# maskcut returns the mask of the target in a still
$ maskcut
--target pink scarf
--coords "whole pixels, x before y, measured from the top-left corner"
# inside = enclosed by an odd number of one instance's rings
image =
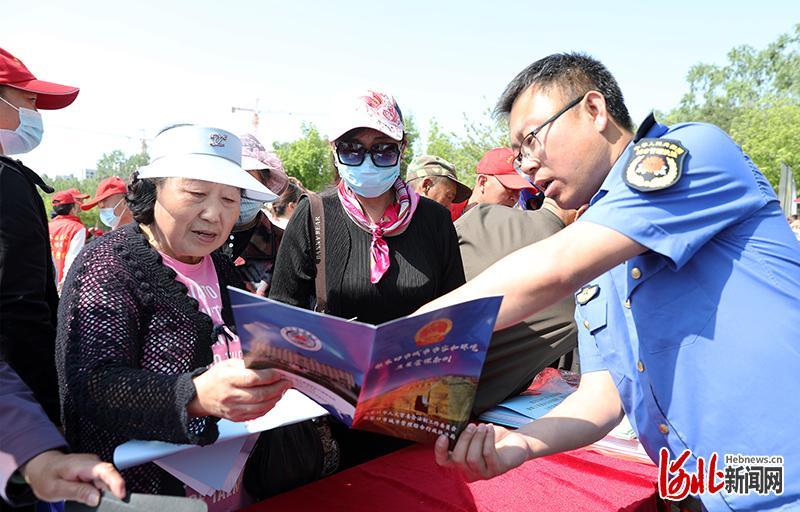
[[[395,204],[390,205],[380,222],[374,223],[364,214],[358,201],[354,194],[345,184],[344,180],[340,181],[338,188],[338,196],[343,207],[349,218],[359,227],[372,235],[370,251],[370,281],[374,284],[378,283],[390,266],[389,248],[383,237],[396,236],[404,232],[410,223],[419,201],[419,195],[414,191],[409,189],[404,181],[398,178],[393,185],[395,196]]]

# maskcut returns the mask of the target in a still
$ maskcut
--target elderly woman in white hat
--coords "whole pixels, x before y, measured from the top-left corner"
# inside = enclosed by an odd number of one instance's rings
[[[275,194],[241,168],[241,143],[235,135],[219,129],[178,124],[161,132],[152,143],[152,162],[134,174],[126,197],[135,221],[102,237],[84,250],[68,275],[58,313],[57,360],[66,436],[72,449],[93,452],[110,462],[115,446],[131,439],[149,439],[180,443],[207,444],[218,438],[217,417],[240,421],[257,418],[270,410],[290,385],[271,370],[245,370],[237,338],[230,333],[233,320],[225,286],[242,284],[228,259],[215,252],[225,241],[236,221],[242,200],[273,201]],[[130,492],[183,495],[183,485],[154,464],[146,464],[124,471]]]

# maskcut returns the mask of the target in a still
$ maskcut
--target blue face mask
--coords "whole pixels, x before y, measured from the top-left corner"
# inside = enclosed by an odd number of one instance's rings
[[[239,226],[248,224],[254,220],[262,206],[264,202],[242,197],[240,201],[240,211],[239,216],[234,226]]]
[[[0,129],[0,154],[9,155],[23,154],[29,152],[38,146],[42,139],[43,131],[42,117],[37,111],[25,108],[18,108],[0,96],[0,100],[18,112],[20,122],[16,130]]]
[[[374,198],[379,196],[390,189],[400,174],[400,158],[396,165],[391,167],[376,167],[370,158],[368,154],[360,166],[349,166],[337,161],[336,164],[340,176],[354,193],[363,197],[370,198]]]
[[[116,229],[121,219],[121,215],[116,215],[115,212],[116,207],[124,201],[123,197],[114,207],[106,208],[99,208],[99,218],[101,222],[112,229]]]

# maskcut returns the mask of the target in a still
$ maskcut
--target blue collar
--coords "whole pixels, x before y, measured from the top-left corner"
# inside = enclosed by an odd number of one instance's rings
[[[598,190],[589,202],[590,207],[602,198],[608,191],[623,167],[629,161],[629,154],[633,145],[643,138],[657,138],[663,136],[668,130],[668,126],[658,123],[655,119],[654,114],[650,113],[640,125],[632,141],[627,145],[625,149],[620,155],[612,167]]]

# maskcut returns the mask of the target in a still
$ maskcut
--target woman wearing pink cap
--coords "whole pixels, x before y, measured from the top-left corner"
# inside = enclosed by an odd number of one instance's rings
[[[349,100],[348,110],[336,118],[338,126],[329,134],[334,162],[341,179],[336,187],[320,194],[324,211],[325,291],[328,301],[323,311],[334,316],[378,324],[410,314],[426,302],[460,286],[465,280],[456,234],[448,210],[434,201],[419,196],[400,178],[400,165],[407,141],[401,112],[391,95],[370,90]],[[317,273],[314,256],[314,232],[311,227],[311,211],[308,200],[302,198],[287,226],[277,259],[269,298],[300,307],[321,309],[315,290]],[[401,446],[400,440],[366,432],[352,431],[331,421],[335,442],[326,444],[326,460],[321,475],[380,455]],[[330,449],[336,451],[339,463],[331,462]]]
[[[390,95],[371,90],[350,100],[348,111],[338,118],[338,125],[330,135],[334,162],[340,178],[336,187],[321,194],[325,218],[325,232],[327,299],[326,313],[345,318],[356,318],[362,322],[378,324],[413,313],[415,306],[455,288],[465,281],[455,232],[446,209],[437,203],[420,197],[400,178],[400,165],[406,144],[402,115],[395,101]],[[301,307],[310,307],[314,302],[316,269],[312,258],[309,202],[301,199],[287,227],[278,257],[270,298]]]

